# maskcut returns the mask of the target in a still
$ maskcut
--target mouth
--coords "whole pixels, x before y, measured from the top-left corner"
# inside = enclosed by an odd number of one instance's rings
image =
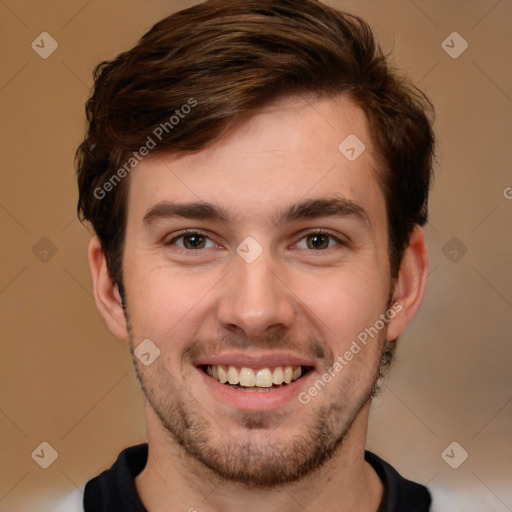
[[[198,357],[193,363],[199,376],[199,381],[208,395],[207,402],[217,411],[277,411],[283,408],[293,408],[299,393],[309,385],[317,373],[317,369],[313,360],[298,354],[276,351],[267,352],[256,351],[238,352],[226,352]]]
[[[297,381],[313,370],[313,366],[291,365],[256,368],[241,366],[214,364],[210,365],[206,364],[200,367],[203,372],[214,380],[236,390],[246,392],[263,392],[276,391]]]

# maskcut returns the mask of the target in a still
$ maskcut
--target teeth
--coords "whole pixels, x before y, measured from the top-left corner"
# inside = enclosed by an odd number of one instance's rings
[[[264,388],[272,387],[273,382],[273,378],[272,373],[269,368],[265,368],[259,370],[256,375],[255,381],[255,385],[258,387],[266,387]]]
[[[231,365],[227,368],[222,365],[206,365],[205,371],[208,375],[222,383],[228,383],[234,386],[239,385],[245,387],[270,388],[284,384],[288,384],[298,379],[302,376],[302,366],[295,366],[275,367],[273,371],[269,368],[255,369],[244,367],[238,368]]]
[[[239,384],[239,374],[238,370],[234,367],[233,366],[229,366],[227,374],[229,384],[230,384],[234,385]]]
[[[221,365],[217,365],[218,373],[218,379],[221,383],[225,384],[228,380],[228,375],[223,366]]]
[[[277,385],[281,385],[284,381],[284,375],[282,367],[278,367],[274,370],[273,377],[273,384]]]
[[[256,380],[254,372],[252,369],[243,367],[240,371],[239,378],[240,385],[247,387],[254,387],[256,383]]]

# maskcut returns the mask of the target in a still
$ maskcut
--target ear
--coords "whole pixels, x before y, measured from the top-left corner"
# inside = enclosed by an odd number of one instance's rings
[[[93,285],[94,298],[98,309],[109,329],[116,337],[122,340],[129,340],[128,330],[122,304],[122,300],[117,285],[113,281],[108,270],[105,256],[99,238],[95,235],[90,239],[88,250],[88,256]]]
[[[415,315],[419,307],[422,300],[426,284],[426,280],[428,273],[428,259],[426,249],[425,239],[423,230],[420,226],[416,226],[410,237],[409,244],[404,253],[397,279],[395,283],[392,308],[396,313],[392,320],[388,323],[387,342],[398,338],[409,324]]]

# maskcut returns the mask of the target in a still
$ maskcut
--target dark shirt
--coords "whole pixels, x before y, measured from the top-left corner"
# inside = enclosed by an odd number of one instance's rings
[[[88,482],[85,487],[84,498],[84,512],[147,512],[139,498],[135,485],[135,478],[145,467],[148,455],[148,444],[141,444],[126,449],[122,451],[113,466]],[[426,512],[430,510],[431,499],[429,491],[424,486],[405,479],[390,465],[371,452],[365,451],[365,459],[374,469],[383,482],[384,488],[384,494],[382,502],[377,512]]]

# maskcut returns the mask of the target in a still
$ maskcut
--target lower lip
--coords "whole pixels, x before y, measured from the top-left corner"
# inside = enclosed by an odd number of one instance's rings
[[[307,382],[311,377],[313,373],[311,370],[305,375],[299,379],[289,384],[284,384],[269,391],[242,391],[220,382],[207,375],[201,368],[197,368],[209,390],[218,400],[234,408],[245,411],[261,411],[274,410],[284,406],[294,400],[298,402],[297,398],[302,388],[306,386]]]

